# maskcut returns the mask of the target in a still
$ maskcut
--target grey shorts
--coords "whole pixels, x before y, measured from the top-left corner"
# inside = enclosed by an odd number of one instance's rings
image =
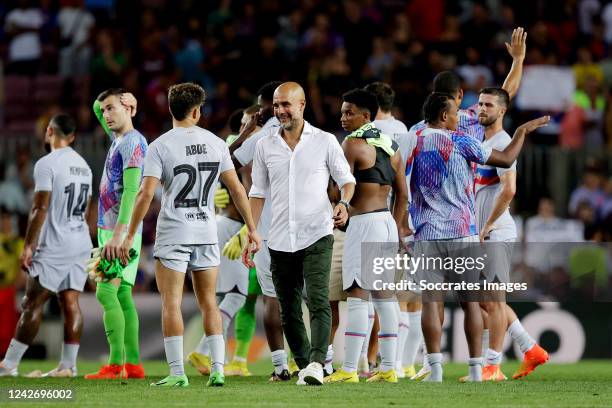
[[[487,258],[484,269],[481,276],[489,282],[509,283],[510,277],[510,270],[512,263],[512,259],[513,249],[516,244],[514,241],[502,241],[498,242],[490,241],[485,241],[484,247]]]
[[[189,271],[209,269],[214,267],[218,267],[220,263],[220,254],[218,244],[184,245],[165,245],[155,246],[153,254],[155,258],[159,260],[165,267],[175,271],[185,273]]]
[[[480,280],[482,269],[477,268],[474,263],[470,263],[467,268],[464,261],[469,258],[473,260],[481,256],[483,251],[477,235],[454,239],[430,241],[420,241],[416,242],[415,247],[414,256],[423,257],[426,263],[421,265],[416,274],[416,282],[424,280],[430,283],[440,283],[447,282],[458,283],[462,282],[471,283],[478,283]]]
[[[28,272],[30,276],[37,277],[41,286],[55,293],[70,289],[79,291],[83,291],[85,285],[88,277],[85,267],[85,260],[89,254],[85,254],[82,263],[72,263],[62,264],[56,263],[43,259],[34,258]]]

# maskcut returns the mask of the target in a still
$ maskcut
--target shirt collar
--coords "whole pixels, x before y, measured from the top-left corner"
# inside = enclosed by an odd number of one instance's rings
[[[313,127],[308,121],[304,120],[304,124],[301,136],[300,141],[304,141],[309,140],[312,135],[314,134]],[[282,133],[283,129],[280,125],[277,130],[274,133],[275,136],[281,139],[282,139]]]

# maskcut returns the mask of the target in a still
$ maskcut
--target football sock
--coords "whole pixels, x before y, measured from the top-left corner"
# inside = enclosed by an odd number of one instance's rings
[[[170,375],[175,376],[185,375],[183,359],[183,336],[174,336],[170,337],[164,337],[164,347],[167,360],[168,364],[170,368]]]
[[[10,369],[17,367],[19,364],[29,346],[13,338],[10,343],[5,355],[3,362],[4,366]]]
[[[117,296],[123,312],[125,323],[124,345],[125,353],[125,362],[136,365],[140,363],[139,342],[139,319],[132,295],[132,286],[124,282],[122,282],[118,289]]]
[[[208,345],[210,351],[211,365],[211,372],[219,372],[223,373],[223,371],[225,360],[225,344],[224,339],[222,335],[218,334],[219,335],[212,335],[207,337]]]
[[[98,282],[96,292],[96,297],[102,306],[104,311],[103,315],[103,319],[107,341],[109,345],[109,357],[108,364],[124,365],[124,359],[125,320],[123,311],[117,295],[119,289],[109,282]]]
[[[80,344],[68,343],[64,342],[62,348],[60,362],[60,368],[64,369],[67,368],[72,368],[76,367],[76,362],[79,348]]]
[[[235,319],[235,325],[234,327],[235,331],[236,347],[234,357],[235,359],[242,358],[246,361],[248,354],[250,345],[256,329],[256,323],[255,308],[257,299],[255,298],[251,300],[247,298],[243,307],[237,312]]]
[[[517,319],[508,327],[508,332],[512,338],[514,342],[518,344],[520,349],[522,353],[526,352],[534,346],[536,342],[527,332],[523,327],[520,321]]]
[[[363,345],[367,336],[368,327],[371,329],[368,322],[368,304],[371,303],[358,298],[348,296],[347,301],[348,312],[347,310],[347,323],[345,333],[345,354],[343,366],[343,370],[347,372],[352,372],[357,371],[359,356],[363,351]],[[367,345],[366,350],[367,353]]]
[[[282,349],[271,352],[271,357],[274,368],[275,373],[280,375],[284,369],[288,370],[288,357],[286,351]]]
[[[403,356],[403,365],[406,366],[414,365],[419,347],[422,345],[423,337],[421,323],[421,310],[416,312],[408,312],[409,320],[409,325],[407,338]]]
[[[389,299],[385,300],[373,299],[374,307],[379,317],[380,325],[380,330],[378,334],[379,349],[381,357],[380,370],[384,372],[394,369],[395,367],[397,344],[397,334],[399,325],[397,316],[396,307],[397,302]]]

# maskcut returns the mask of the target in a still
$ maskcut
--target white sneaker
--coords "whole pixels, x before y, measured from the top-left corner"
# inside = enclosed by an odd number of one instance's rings
[[[431,369],[429,365],[424,365],[415,375],[410,378],[410,380],[418,381],[422,381],[427,380],[431,373]]]
[[[311,362],[307,367],[300,371],[299,377],[307,384],[312,385],[323,385],[323,368],[321,364],[316,362]]]
[[[11,368],[6,367],[1,361],[0,363],[0,377],[10,376],[14,377],[18,377],[18,372],[17,367]]]

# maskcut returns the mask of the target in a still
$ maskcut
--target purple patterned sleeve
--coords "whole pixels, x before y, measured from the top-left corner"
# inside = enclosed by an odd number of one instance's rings
[[[492,149],[485,147],[478,141],[467,135],[454,135],[453,140],[458,151],[468,161],[480,164],[485,164],[491,153]]]
[[[146,154],[147,146],[146,141],[139,135],[131,134],[121,143],[119,151],[121,155],[123,163],[123,169],[138,167],[142,168],[144,164],[144,159]]]

